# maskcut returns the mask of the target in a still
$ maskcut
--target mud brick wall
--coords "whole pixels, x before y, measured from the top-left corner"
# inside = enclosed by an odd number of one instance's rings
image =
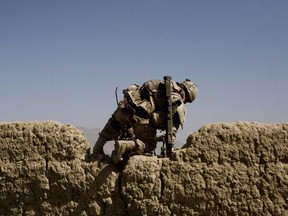
[[[73,126],[50,121],[43,122],[22,122],[0,123],[0,215],[176,215],[288,215],[288,124],[269,125],[254,122],[214,123],[204,126],[189,136],[183,148],[173,153],[171,158],[165,158],[141,156],[134,156],[117,167],[106,155],[100,158],[92,158],[86,155],[89,145],[83,133]]]

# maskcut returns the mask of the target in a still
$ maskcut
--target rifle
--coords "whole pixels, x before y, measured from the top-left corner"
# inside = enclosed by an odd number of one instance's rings
[[[166,109],[166,123],[167,121],[166,130],[165,138],[166,146],[166,156],[170,158],[171,154],[173,146],[173,129],[172,131],[173,123],[172,105],[171,94],[171,76],[164,76],[165,87],[165,91]]]

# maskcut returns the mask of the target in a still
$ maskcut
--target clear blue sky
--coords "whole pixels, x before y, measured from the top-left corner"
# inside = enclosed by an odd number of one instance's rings
[[[180,82],[189,77],[199,86],[199,94],[195,102],[187,105],[187,120],[183,131],[179,132],[178,138],[182,141],[191,133],[207,123],[217,122],[254,121],[265,123],[280,123],[288,121],[288,9],[288,0],[241,0],[237,1],[225,0],[156,0],[152,1],[118,0],[56,0],[43,1],[35,0],[1,0],[0,8],[0,121],[54,120],[69,124],[91,128],[102,128],[116,107],[114,91],[118,85],[118,94],[121,99],[121,90],[131,83],[141,84],[148,79],[162,79],[164,75],[170,75],[175,80]]]

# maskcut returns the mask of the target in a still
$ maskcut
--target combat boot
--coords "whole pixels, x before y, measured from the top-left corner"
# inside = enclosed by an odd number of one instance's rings
[[[112,155],[111,157],[114,163],[116,164],[120,161],[122,157],[126,152],[136,150],[136,143],[133,141],[126,140],[124,141],[116,141],[115,144],[115,149],[112,153]]]
[[[99,134],[99,136],[93,148],[93,150],[92,154],[97,155],[104,155],[104,151],[103,148],[107,141],[104,137]]]

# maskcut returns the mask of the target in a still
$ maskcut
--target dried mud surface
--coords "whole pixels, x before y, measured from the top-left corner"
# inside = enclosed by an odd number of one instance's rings
[[[176,215],[288,215],[288,124],[269,125],[252,122],[216,123],[206,125],[190,135],[182,149],[176,151],[170,159],[164,158],[141,156],[134,156],[119,166],[112,163],[107,155],[100,158],[90,158],[86,155],[89,145],[83,133],[71,125],[64,125],[58,122],[45,121],[47,122],[24,122],[0,123],[0,215]]]

